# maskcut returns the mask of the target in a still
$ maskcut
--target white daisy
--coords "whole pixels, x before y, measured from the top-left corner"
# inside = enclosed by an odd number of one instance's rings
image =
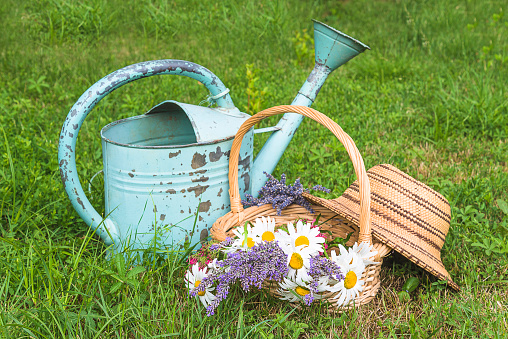
[[[309,285],[310,277],[307,281],[300,279],[293,280],[286,278],[281,282],[279,284],[280,287],[277,292],[281,295],[280,299],[285,300],[289,300],[290,302],[294,302],[301,301],[304,297],[310,293]],[[318,282],[318,292],[322,292],[326,291],[326,282],[324,278],[320,278]],[[314,294],[314,299],[317,300],[323,297],[319,294]],[[295,294],[291,293],[294,292]],[[294,295],[297,294],[298,296]]]
[[[255,237],[256,240],[267,241],[271,241],[278,240],[276,236],[275,227],[275,219],[268,217],[264,217],[258,218],[254,221],[254,226],[252,229],[252,233]]]
[[[364,264],[364,259],[358,253],[358,252],[353,250],[352,248],[346,249],[343,245],[339,244],[340,256],[335,256],[342,262],[350,266],[357,266],[361,264],[361,265],[366,266],[365,262]],[[340,263],[339,266],[341,266]]]
[[[355,243],[353,246],[349,251],[356,252],[358,256],[362,259],[365,265],[373,264],[377,264],[379,263],[373,261],[369,259],[373,257],[378,253],[374,248],[373,245],[365,242],[359,243],[361,244]]]
[[[330,281],[331,286],[328,286],[327,289],[332,292],[338,292],[334,299],[338,299],[336,304],[339,306],[348,305],[352,300],[356,298],[363,289],[364,282],[361,278],[365,270],[365,265],[362,259],[358,256],[356,252],[351,251],[347,251],[344,247],[339,245],[341,249],[340,255],[337,255],[335,251],[331,251],[331,260],[338,264],[340,266],[342,274],[346,277],[344,280],[338,282],[332,278]]]
[[[244,226],[240,226],[233,230],[233,232],[236,238],[230,248],[226,248],[224,252],[230,252],[238,250],[246,250],[252,247],[260,241],[252,231],[252,228],[249,224]]]
[[[218,259],[216,258],[215,258],[210,262],[208,263],[207,268],[208,268],[210,273],[217,271],[221,268],[220,267],[217,263]]]
[[[194,264],[190,270],[186,272],[185,279],[187,283],[187,287],[191,290],[199,286],[201,282],[207,275],[207,270],[205,267],[201,271],[198,264]],[[199,292],[197,296],[206,308],[213,300],[217,297],[210,292],[215,289],[212,287],[206,287],[205,291]]]
[[[293,245],[282,246],[282,249],[287,256],[288,273],[288,277],[295,280],[299,279],[302,280],[311,280],[310,276],[308,275],[308,271],[310,267],[310,258],[312,254],[310,249],[301,245],[297,247]]]
[[[231,268],[230,266],[222,267],[218,264],[218,259],[216,258],[214,258],[207,266],[209,270],[208,273],[210,274],[221,270],[224,272],[228,272]]]
[[[320,233],[317,227],[312,228],[312,223],[303,223],[302,220],[298,220],[296,224],[296,229],[293,223],[288,223],[287,227],[288,233],[282,232],[281,230],[280,235],[282,243],[283,244],[291,245],[296,247],[303,246],[309,250],[313,256],[314,255],[324,251],[323,248],[323,244],[326,240],[322,237],[318,236]]]

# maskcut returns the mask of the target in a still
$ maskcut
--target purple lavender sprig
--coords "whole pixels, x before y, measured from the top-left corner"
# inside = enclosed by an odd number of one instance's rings
[[[234,239],[230,237],[226,237],[225,241],[218,243],[216,243],[211,245],[210,248],[211,251],[215,251],[225,247],[228,247],[232,245],[234,241]]]
[[[287,261],[287,256],[275,241],[270,242],[262,242],[253,246],[250,250],[229,253],[225,259],[216,263],[221,269],[204,278],[199,285],[190,292],[190,296],[193,297],[218,281],[216,292],[216,298],[207,308],[207,316],[213,315],[220,302],[226,298],[232,285],[239,281],[244,291],[249,291],[252,285],[260,289],[264,280],[268,279],[278,281],[288,274]]]
[[[310,213],[315,213],[308,201],[301,196],[303,192],[309,192],[309,189],[304,189],[302,184],[300,183],[300,179],[297,179],[293,185],[286,185],[286,177],[284,173],[281,175],[281,179],[280,181],[270,174],[266,172],[263,172],[269,179],[257,194],[261,197],[259,198],[255,198],[249,194],[245,195],[246,199],[241,201],[245,207],[256,206],[260,206],[266,204],[271,203],[273,208],[277,210],[277,215],[281,215],[282,210],[292,204],[297,204],[307,209]],[[329,193],[330,190],[320,185],[316,185],[310,189],[317,190]]]
[[[334,279],[339,282],[345,279],[345,278],[341,271],[339,266],[334,262],[326,258],[316,255],[310,257],[310,267],[308,273],[312,278],[309,284],[309,291],[311,292],[304,297],[304,302],[308,307],[314,300],[314,294],[318,292],[318,285],[320,277],[327,277],[330,279]]]

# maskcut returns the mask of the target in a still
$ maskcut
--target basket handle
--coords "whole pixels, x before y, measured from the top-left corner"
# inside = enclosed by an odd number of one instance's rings
[[[230,185],[229,192],[232,213],[238,214],[239,224],[244,220],[243,209],[239,192],[238,179],[238,162],[240,149],[244,136],[255,124],[268,117],[284,113],[297,113],[316,121],[331,131],[344,146],[353,164],[357,178],[359,182],[360,198],[360,214],[359,223],[360,229],[359,238],[359,242],[365,242],[372,243],[370,213],[370,186],[369,181],[361,155],[354,142],[348,134],[344,132],[338,124],[325,115],[309,107],[292,105],[282,105],[266,109],[254,115],[244,122],[236,134],[232,145],[229,162],[229,181]]]

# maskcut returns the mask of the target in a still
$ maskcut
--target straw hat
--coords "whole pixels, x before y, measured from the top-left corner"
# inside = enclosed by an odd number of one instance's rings
[[[450,226],[450,206],[447,200],[439,193],[391,165],[383,164],[371,168],[367,173],[370,182],[371,194],[371,212],[372,232],[373,236],[403,255],[416,264],[442,280],[447,281],[450,286],[456,290],[460,290],[459,286],[453,282],[442,262],[440,253]],[[356,180],[339,198],[330,200],[319,198],[307,193],[303,195],[307,200],[327,208],[348,220],[358,225],[360,208],[358,183]]]

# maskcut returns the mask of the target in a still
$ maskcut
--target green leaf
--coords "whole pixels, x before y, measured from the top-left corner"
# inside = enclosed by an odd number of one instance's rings
[[[143,272],[146,271],[145,267],[141,266],[137,266],[131,269],[131,270],[127,272],[127,278],[131,278],[138,274]]]
[[[122,282],[118,282],[116,283],[111,287],[110,292],[110,293],[114,293],[120,289],[122,287],[123,283]]]
[[[410,277],[404,284],[402,288],[402,291],[405,291],[409,293],[413,291],[418,287],[419,283],[420,283],[418,278],[416,277]]]
[[[100,271],[102,273],[100,274],[112,276],[117,276],[116,272],[113,271],[108,269],[105,269],[99,266],[93,265],[90,266],[93,267]]]
[[[496,201],[498,205],[502,212],[506,215],[508,215],[508,203],[503,200],[499,199],[496,200]]]
[[[130,279],[126,280],[126,283],[130,285],[135,288],[136,288],[139,286],[140,282],[137,280],[133,279]]]
[[[115,257],[115,262],[118,274],[121,276],[125,276],[125,259],[123,255],[124,254],[118,253]]]
[[[243,311],[243,301],[241,301],[240,309],[239,314],[237,326],[237,338],[243,338],[244,336],[244,330]]]

